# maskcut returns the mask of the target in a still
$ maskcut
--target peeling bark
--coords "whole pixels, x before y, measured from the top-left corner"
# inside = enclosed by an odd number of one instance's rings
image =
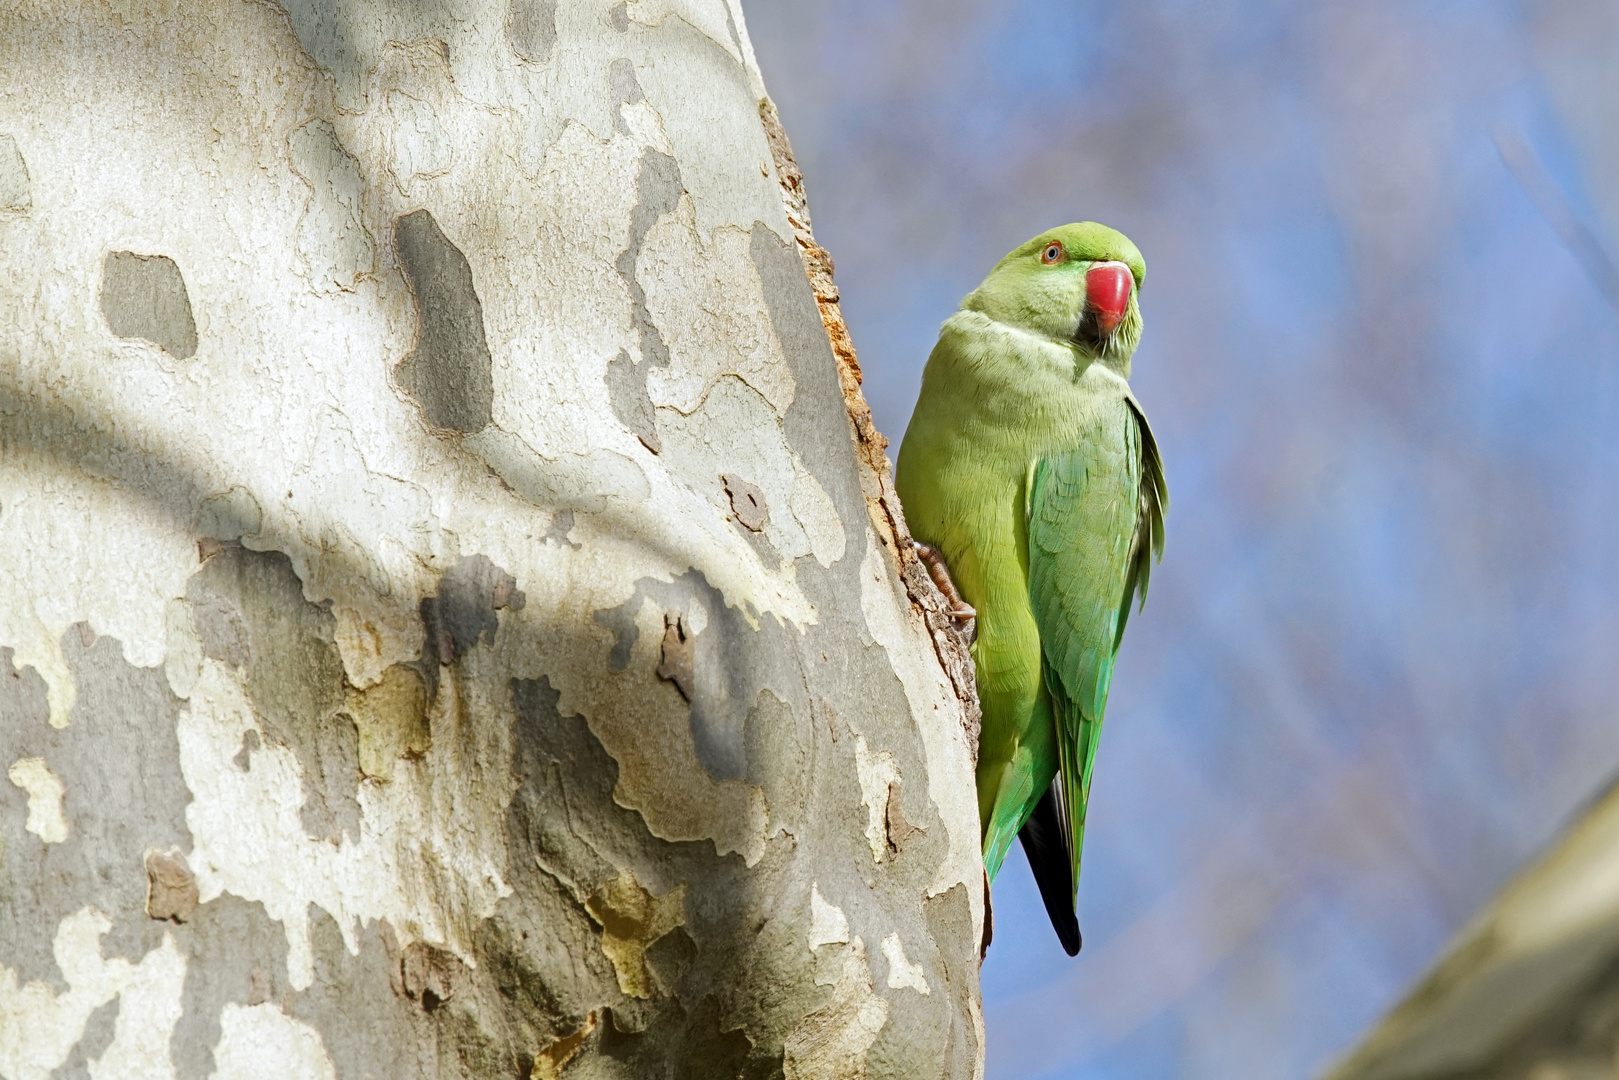
[[[877,430],[860,388],[863,378],[851,337],[842,314],[831,254],[814,241],[804,181],[774,103],[766,97],[759,102],[760,117],[768,137],[786,210],[809,280],[838,365],[839,382],[854,430],[863,488],[879,538],[891,549],[910,600],[926,624],[941,666],[947,674],[957,697],[975,765],[982,718],[976,691],[975,671],[970,652],[971,632],[950,619],[951,607],[916,555],[893,480],[893,468],[886,455],[888,440]]]
[[[0,1078],[86,1076],[297,1077],[978,1077],[983,1057],[976,956],[985,917],[972,767],[978,720],[964,640],[912,549],[798,176],[733,0],[412,0],[103,0],[75,5],[33,0],[0,11],[0,636]]]

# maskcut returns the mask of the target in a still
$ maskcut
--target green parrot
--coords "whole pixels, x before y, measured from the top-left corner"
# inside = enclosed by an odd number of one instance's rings
[[[899,452],[896,485],[919,552],[962,618],[977,617],[973,654],[984,719],[976,781],[986,873],[992,882],[1016,834],[1022,840],[1054,928],[1069,956],[1082,944],[1075,909],[1087,800],[1115,659],[1134,597],[1145,598],[1151,564],[1161,557],[1167,489],[1156,443],[1127,381],[1142,327],[1138,296],[1146,268],[1137,247],[1120,232],[1086,221],[1049,230],[1007,254],[943,325],[922,377],[920,396]]]

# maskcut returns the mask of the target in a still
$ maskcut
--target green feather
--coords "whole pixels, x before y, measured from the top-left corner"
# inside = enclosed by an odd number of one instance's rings
[[[944,325],[924,373],[921,393],[899,454],[896,482],[914,536],[940,550],[964,598],[979,611],[974,656],[984,717],[977,782],[986,869],[993,880],[1013,839],[1055,777],[1075,881],[1098,739],[1121,635],[1136,595],[1144,599],[1152,562],[1161,555],[1167,492],[1156,444],[1126,382],[1142,325],[1137,295],[1146,271],[1139,252],[1123,235],[1092,222],[1050,230],[1007,255]],[[1092,347],[1080,336],[1087,268],[1103,260],[1125,262],[1136,280],[1124,318],[1113,337]],[[1061,243],[1065,256],[1052,265],[1041,258],[1052,242]]]
[[[1117,654],[1133,597],[1139,588],[1143,601],[1152,555],[1162,550],[1162,512],[1168,496],[1151,433],[1134,401],[1126,395],[1117,402],[1074,448],[1045,457],[1032,465],[1028,501],[1029,596],[1041,639],[1043,678],[1055,720],[1063,832],[1076,891],[1093,769]]]

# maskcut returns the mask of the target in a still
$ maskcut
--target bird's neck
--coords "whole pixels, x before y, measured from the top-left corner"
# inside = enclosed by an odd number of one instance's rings
[[[996,318],[980,309],[964,306],[956,317],[969,332],[986,333],[1015,341],[1024,341],[1034,346],[1044,356],[1065,355],[1071,358],[1073,378],[1077,380],[1092,365],[1098,365],[1129,382],[1133,349],[1127,352],[1115,347],[1099,350],[1069,338],[1053,336],[1045,332]]]

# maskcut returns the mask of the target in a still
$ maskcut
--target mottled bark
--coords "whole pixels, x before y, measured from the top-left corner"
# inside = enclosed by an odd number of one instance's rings
[[[975,1077],[982,1069],[976,950],[984,914],[971,761],[977,719],[963,643],[912,551],[798,177],[732,0],[345,0],[17,3],[0,12],[0,768],[0,1077]]]

